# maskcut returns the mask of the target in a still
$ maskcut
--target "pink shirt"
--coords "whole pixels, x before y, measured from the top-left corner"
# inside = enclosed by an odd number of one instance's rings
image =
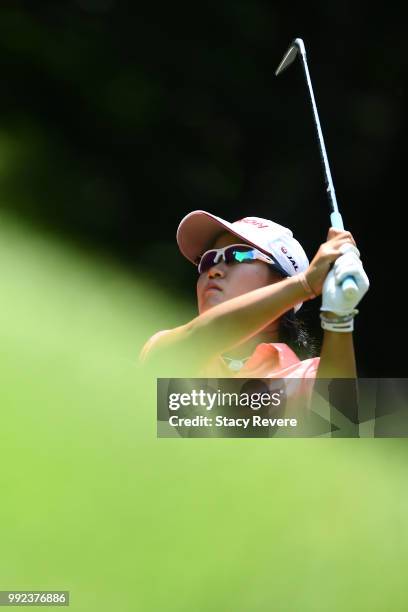
[[[287,345],[283,343],[260,343],[256,348],[251,356],[241,369],[237,372],[231,371],[220,356],[212,360],[201,370],[200,374],[204,376],[222,378],[222,377],[251,378],[315,378],[320,359],[317,357],[304,360],[300,360],[291,348]]]
[[[320,360],[318,357],[300,360],[291,348],[284,343],[260,343],[256,348],[251,356],[237,373],[230,370],[221,357],[217,357],[201,370],[200,375],[207,378],[243,378],[266,379],[285,379],[285,389],[288,398],[295,402],[300,399],[303,405],[309,409],[314,384],[311,379],[315,379]],[[274,391],[274,384],[271,380],[270,391]]]
[[[287,405],[287,410],[295,411],[298,415],[310,410],[314,381],[320,361],[319,357],[310,358],[302,361],[286,343],[260,343],[241,369],[237,372],[232,371],[220,356],[211,359],[197,374],[197,378],[219,379],[232,378],[275,379],[285,379],[284,387],[287,399],[291,401]],[[158,336],[164,334],[167,330],[157,333],[149,339],[143,348],[140,357],[143,362],[149,350]],[[276,391],[276,383],[271,381],[269,388],[270,392]]]
[[[199,376],[211,378],[227,378],[231,377],[240,378],[295,378],[299,379],[308,378],[315,378],[320,361],[319,357],[310,358],[305,360],[300,360],[291,348],[284,343],[260,343],[256,348],[251,356],[241,369],[237,372],[231,371],[220,356],[209,361],[199,372]],[[140,356],[140,361],[144,361],[151,347],[160,335],[166,334],[167,330],[163,330],[155,334],[147,341],[142,350]]]

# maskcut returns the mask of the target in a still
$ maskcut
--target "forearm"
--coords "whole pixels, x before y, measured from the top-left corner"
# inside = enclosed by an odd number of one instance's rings
[[[356,378],[357,376],[353,338],[353,332],[342,333],[329,331],[325,330],[320,358],[319,366],[317,372],[317,378]]]
[[[177,357],[193,368],[199,367],[213,357],[246,340],[263,329],[299,302],[310,298],[298,279],[294,276],[276,283],[249,292],[217,305],[195,318],[187,324],[172,330],[153,347],[152,353],[172,355],[176,353]]]
[[[196,318],[188,324],[192,336],[197,344],[202,347],[208,357],[221,353],[246,340],[263,329],[299,302],[309,298],[297,277],[294,276],[274,284],[257,289],[227,301],[212,308]]]

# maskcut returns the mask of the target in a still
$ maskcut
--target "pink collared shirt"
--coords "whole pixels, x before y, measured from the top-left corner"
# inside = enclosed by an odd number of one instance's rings
[[[208,362],[200,371],[197,375],[210,378],[227,378],[231,377],[240,378],[295,378],[299,379],[308,378],[315,378],[320,361],[319,357],[310,358],[305,360],[300,360],[291,348],[286,343],[260,343],[256,348],[251,356],[241,369],[237,372],[232,371],[226,364],[221,356],[216,357]],[[168,330],[159,331],[147,341],[142,350],[139,359],[143,362],[155,340]]]
[[[300,360],[291,348],[287,345],[283,343],[260,343],[256,348],[251,356],[241,369],[237,372],[230,370],[221,357],[214,358],[200,371],[200,375],[219,378],[223,377],[250,378],[315,378],[319,364],[320,358],[316,357],[304,360]]]
[[[230,369],[221,356],[214,357],[197,372],[196,378],[219,379],[236,378],[263,379],[271,393],[276,392],[276,384],[282,384],[275,379],[284,379],[284,387],[287,400],[286,409],[286,416],[290,414],[300,418],[310,411],[314,383],[320,360],[319,356],[301,361],[291,348],[286,343],[259,343],[251,356],[240,370],[236,372]],[[164,330],[156,334],[149,339],[141,351],[140,360],[143,362],[156,339],[168,330]],[[270,384],[264,379],[270,379]]]
[[[271,393],[275,391],[276,383],[275,379],[284,379],[284,388],[288,402],[286,410],[298,416],[310,411],[313,389],[320,358],[316,357],[301,361],[291,348],[286,343],[259,343],[251,356],[241,369],[237,372],[232,371],[220,356],[212,360],[200,370],[199,376],[210,379],[239,378],[261,379],[268,385]],[[268,383],[264,380],[268,379],[272,382]]]

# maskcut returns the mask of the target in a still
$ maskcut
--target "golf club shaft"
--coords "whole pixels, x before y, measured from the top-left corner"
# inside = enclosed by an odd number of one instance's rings
[[[315,99],[307,63],[305,48],[302,39],[296,39],[298,48],[301,56],[303,68],[308,88],[313,115],[318,137],[319,150],[324,172],[327,193],[332,213],[336,213],[339,218],[337,224],[332,226],[340,229],[344,229],[342,219],[338,209],[337,201],[326,150]]]
[[[307,63],[305,46],[302,39],[297,38],[292,42],[297,48],[301,56],[303,68],[308,88],[313,115],[318,137],[319,149],[324,172],[327,193],[331,210],[330,218],[332,227],[339,229],[344,230],[343,220],[338,208],[336,196],[323,136],[322,132],[310,76]],[[342,285],[343,296],[351,300],[358,291],[357,284],[351,275],[343,280]],[[294,58],[289,51],[280,66],[285,63],[286,57],[286,65],[290,65]],[[279,66],[277,73],[281,70]]]

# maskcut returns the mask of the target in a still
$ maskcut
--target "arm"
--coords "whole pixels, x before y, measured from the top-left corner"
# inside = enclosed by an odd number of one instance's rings
[[[260,331],[265,327],[299,302],[308,300],[310,296],[306,292],[298,277],[294,276],[271,285],[254,290],[215,306],[186,324],[159,336],[150,348],[146,356],[146,363],[160,362],[170,366],[176,359],[193,370],[198,369],[213,357],[244,341]]]
[[[369,282],[359,257],[360,254],[350,233],[350,243],[336,243],[336,231],[339,236],[347,233],[331,229],[328,235],[333,237],[334,249],[338,251],[339,255],[324,282],[322,292],[323,299],[321,308],[323,320],[322,325],[325,328],[319,366],[317,373],[317,378],[357,378],[357,373],[353,341],[353,317],[358,312],[355,308],[369,288]],[[353,276],[357,284],[358,290],[357,295],[350,303],[342,293],[341,282],[348,276]]]
[[[158,364],[168,370],[181,363],[180,369],[184,377],[197,370],[213,357],[247,340],[293,307],[296,303],[310,299],[298,276],[294,276],[289,278],[247,293],[217,305],[186,324],[162,334],[150,345],[146,360],[154,365]],[[342,255],[341,247],[346,244],[356,244],[350,233],[330,228],[327,242],[321,245],[305,274],[308,283],[316,297],[322,293],[324,283],[333,262]],[[355,376],[355,363],[351,334],[336,334],[326,331],[318,376],[330,376],[336,363],[338,377]],[[351,336],[348,340],[338,336]]]
[[[344,333],[338,333],[325,330],[324,334],[319,366],[316,375],[317,378],[356,378],[357,374],[354,349],[353,338],[352,332]],[[325,313],[329,316],[329,313]]]

